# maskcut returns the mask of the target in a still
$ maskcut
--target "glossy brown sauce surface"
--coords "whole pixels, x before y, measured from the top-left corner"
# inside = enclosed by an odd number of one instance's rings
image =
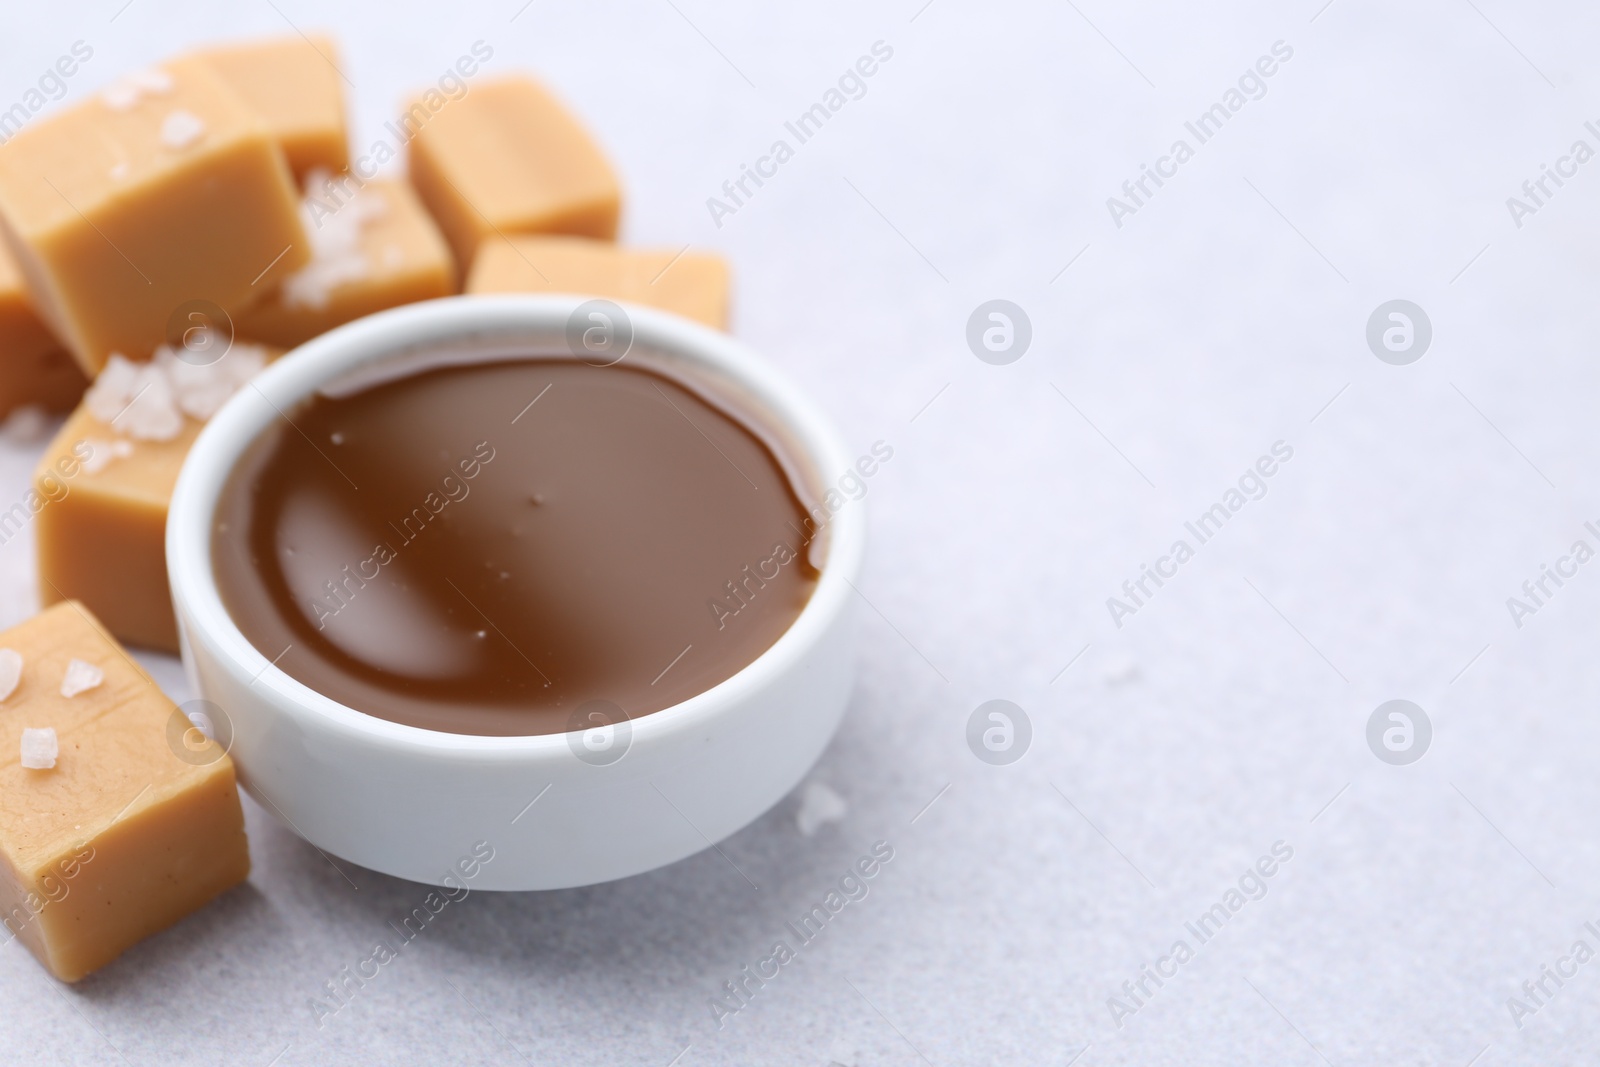
[[[676,704],[727,679],[769,648],[797,617],[815,586],[806,512],[774,445],[752,429],[759,421],[687,383],[635,364],[598,368],[573,359],[532,357],[512,361],[443,366],[339,396],[317,395],[286,414],[249,448],[219,499],[213,536],[213,562],[225,606],[250,642],[287,674],[348,707],[396,722],[461,734],[522,735],[566,732],[579,705],[608,700],[632,718]]]

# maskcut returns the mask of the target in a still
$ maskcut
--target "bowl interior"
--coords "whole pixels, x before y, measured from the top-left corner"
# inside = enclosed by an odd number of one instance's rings
[[[314,393],[350,391],[447,362],[479,362],[538,354],[570,355],[567,323],[584,298],[543,296],[457,297],[399,308],[346,325],[307,344],[273,364],[210,420],[186,460],[169,512],[167,543],[169,575],[186,643],[205,642],[209,656],[288,714],[384,743],[454,752],[514,756],[567,753],[565,734],[500,737],[444,733],[376,718],[337,702],[283,672],[244,636],[223,604],[212,569],[210,533],[217,503],[234,465],[261,433]],[[828,480],[849,468],[850,460],[832,427],[774,367],[727,336],[661,311],[626,305],[634,341],[626,356],[750,414],[750,428],[767,437],[776,455],[790,459],[785,472],[824,533],[819,579],[808,602],[778,642],[730,678],[688,700],[634,720],[634,743],[648,743],[651,736],[687,728],[729,709],[787,669],[815,641],[853,593],[849,580],[858,571],[864,538],[864,510],[855,502],[832,512],[825,501]]]

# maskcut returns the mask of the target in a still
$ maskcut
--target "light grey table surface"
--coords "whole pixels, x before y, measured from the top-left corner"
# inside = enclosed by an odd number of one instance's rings
[[[332,29],[344,47],[358,146],[374,143],[405,92],[431,82],[479,39],[494,49],[481,78],[527,68],[552,83],[595,130],[627,184],[626,240],[721,250],[736,268],[736,333],[803,383],[861,451],[886,441],[894,457],[868,484],[872,547],[863,579],[859,682],[841,730],[813,773],[848,810],[807,837],[792,797],[715,850],[622,883],[554,893],[472,896],[449,910],[331,1019],[312,1009],[324,981],[363,958],[424,888],[325,859],[250,801],[251,881],[74,988],[55,985],[18,944],[0,947],[0,1061],[77,1063],[1064,1064],[1571,1064],[1594,1061],[1600,963],[1561,963],[1600,924],[1598,563],[1588,563],[1520,621],[1506,603],[1598,521],[1600,161],[1560,164],[1580,139],[1600,151],[1600,17],[1584,5],[1474,0],[1181,4],[905,2],[774,6],[697,1],[430,3],[98,1],[8,6],[0,42],[0,106],[10,106],[78,39],[95,53],[68,86],[73,98],[188,44],[294,27]],[[739,1012],[717,1022],[709,1003],[879,840],[894,850],[878,878]],[[1032,321],[1032,346],[1009,366],[980,362],[964,339],[969,314],[995,297],[1015,301]],[[965,740],[973,709],[1001,697],[1026,709],[1032,746],[1008,767],[980,762]],[[1409,366],[1380,362],[1366,341],[1368,317],[1393,298],[1416,302],[1432,324],[1431,347]],[[1368,716],[1391,698],[1423,707],[1434,733],[1421,761],[1392,767],[1367,746]],[[1185,530],[1279,441],[1294,454],[1204,545]],[[785,130],[881,40],[893,56],[803,145]],[[1114,620],[1106,602],[1183,538],[1196,552],[1130,616]],[[796,150],[767,183],[718,221],[706,203],[781,138]],[[1286,58],[1204,143],[1188,128],[1280,42]],[[0,550],[0,623],[34,611],[27,539]],[[1183,139],[1194,156],[1122,213],[1106,202]],[[0,500],[19,497],[40,443],[0,449]],[[1227,893],[1277,843],[1293,855],[1234,913]],[[1525,213],[1507,205],[1547,165],[1574,172]],[[1187,925],[1221,902],[1229,921],[1202,944]],[[175,698],[185,687],[174,660],[144,657]],[[1546,966],[1577,973],[1528,994]],[[1125,991],[1158,963],[1174,976]],[[1194,958],[1159,963],[1181,939]]]

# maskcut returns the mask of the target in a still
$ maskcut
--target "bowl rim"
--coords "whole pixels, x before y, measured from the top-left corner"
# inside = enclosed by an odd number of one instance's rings
[[[193,677],[191,643],[204,643],[210,661],[226,670],[236,683],[261,693],[271,707],[307,728],[417,754],[456,756],[498,763],[571,757],[567,733],[502,736],[455,734],[394,722],[348,707],[287,674],[246,638],[222,602],[211,562],[211,527],[222,489],[244,450],[289,407],[354,369],[427,346],[496,338],[516,333],[562,336],[571,313],[592,297],[577,295],[457,295],[400,307],[358,319],[311,340],[271,364],[209,419],[186,456],[169,508],[165,547],[171,592],[183,635],[184,657]],[[829,515],[827,552],[814,591],[800,613],[774,644],[726,680],[675,705],[631,719],[630,752],[702,729],[740,709],[799,666],[847,609],[865,550],[865,500],[849,499]],[[830,421],[784,373],[733,337],[669,312],[617,300],[633,325],[634,344],[718,372],[746,391],[800,453],[797,458],[825,494],[854,462]]]

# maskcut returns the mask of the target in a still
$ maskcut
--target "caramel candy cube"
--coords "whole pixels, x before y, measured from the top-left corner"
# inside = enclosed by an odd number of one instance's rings
[[[726,262],[716,255],[660,250],[630,249],[582,238],[513,236],[491,238],[481,247],[466,284],[467,293],[554,292],[591,295],[634,302],[668,310],[719,329],[727,329],[729,274]]]
[[[193,301],[208,301],[232,315],[263,295],[309,258],[310,246],[298,220],[298,201],[283,154],[264,122],[203,61],[183,58],[124,80],[99,95],[26,128],[0,147],[0,227],[20,262],[40,314],[89,373],[96,373],[114,351],[140,357],[167,339],[169,322]]]
[[[291,348],[354,318],[403,304],[450,295],[456,291],[455,270],[449,246],[409,185],[398,181],[359,182],[349,174],[330,179],[320,171],[309,185],[303,211],[314,252],[310,262],[288,278],[271,297],[235,318],[237,330],[247,337]]]
[[[0,420],[19,406],[38,405],[50,411],[66,411],[76,404],[88,383],[85,375],[40,319],[28,293],[19,267],[4,245],[0,243]]]
[[[281,147],[297,179],[318,168],[336,172],[346,169],[349,161],[344,94],[336,45],[323,35],[295,36],[214,48],[197,53],[248,105],[258,112]]]
[[[463,270],[471,264],[479,244],[492,233],[556,233],[613,239],[620,210],[620,187],[605,157],[576,119],[540,85],[526,77],[512,77],[475,85],[466,96],[451,100],[432,90],[410,106],[399,122],[410,140],[410,179],[446,235]]]
[[[130,644],[178,653],[177,631],[167,581],[164,542],[167,507],[183,461],[203,425],[187,422],[177,437],[167,441],[127,441],[81,405],[69,418],[41,460],[34,477],[35,490],[48,502],[35,519],[40,603],[49,604],[68,598],[85,602],[119,639]]]
[[[168,927],[248,877],[249,857],[233,763],[221,746],[204,737],[80,605],[65,602],[0,635],[0,646],[20,655],[21,671],[18,687],[0,703],[0,918],[6,937],[17,936],[55,977],[73,982],[102,966],[142,939]],[[53,731],[59,748],[53,767],[34,769],[22,765],[24,731]],[[73,660],[94,684],[68,697],[61,686]]]
[[[151,390],[136,384],[129,392],[142,394],[122,412],[116,400],[96,414],[93,392],[69,417],[41,459],[34,475],[34,494],[43,503],[34,519],[40,601],[46,605],[70,598],[84,603],[117,638],[127,643],[174,653],[180,650],[168,582],[164,541],[167,510],[184,460],[205,419],[153,411],[164,386],[159,380]],[[234,365],[245,377],[282,351],[237,343],[218,366]],[[0,533],[5,532],[5,516],[0,513]]]

